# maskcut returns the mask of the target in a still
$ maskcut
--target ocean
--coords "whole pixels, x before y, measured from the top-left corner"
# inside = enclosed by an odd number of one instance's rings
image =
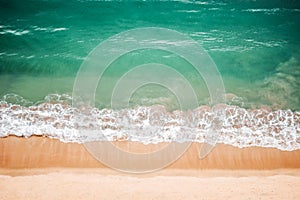
[[[8,1],[0,0],[0,137],[11,135],[23,136],[40,135],[59,139],[65,142],[80,142],[98,140],[128,140],[152,143],[173,141],[182,142],[187,141],[204,142],[206,130],[211,126],[212,116],[209,91],[204,80],[187,61],[175,56],[169,52],[157,50],[143,50],[131,52],[112,63],[103,76],[95,93],[95,102],[91,116],[97,119],[93,127],[104,132],[103,136],[93,135],[81,135],[77,133],[78,125],[75,120],[76,108],[72,107],[74,82],[82,64],[88,56],[100,43],[117,34],[139,28],[155,27],[176,31],[190,38],[201,46],[214,62],[223,80],[226,96],[225,118],[217,142],[241,147],[254,146],[271,147],[290,151],[300,148],[300,3],[296,1],[250,1],[246,0],[236,1],[215,1],[211,0],[199,1],[144,1],[56,0],[14,0]],[[132,95],[125,109],[112,109],[110,96],[114,85],[125,74],[139,64],[144,64],[151,61],[162,64],[167,64],[179,71],[191,85],[197,97],[197,107],[192,107],[188,110],[180,111],[177,96],[166,88],[154,84],[138,88]]]

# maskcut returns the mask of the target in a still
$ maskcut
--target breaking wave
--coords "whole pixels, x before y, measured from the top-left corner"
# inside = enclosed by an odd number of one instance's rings
[[[59,139],[60,141],[82,143],[90,141],[113,141],[120,140],[137,141],[146,144],[164,142],[203,142],[206,137],[206,132],[211,125],[213,117],[212,107],[206,106],[200,106],[199,108],[189,111],[167,111],[164,107],[159,105],[147,106],[140,106],[119,110],[93,108],[89,110],[88,116],[91,120],[83,121],[78,120],[77,116],[81,114],[77,109],[71,106],[72,97],[65,95],[48,95],[45,100],[34,104],[17,95],[5,95],[0,103],[0,137],[5,137],[12,135],[27,137],[36,135]],[[224,109],[226,116],[219,135],[218,142],[242,148],[251,146],[270,147],[288,151],[300,149],[300,112],[288,110],[272,110],[267,107],[262,107],[259,109],[245,109],[237,106],[229,105],[224,105]],[[82,127],[95,131],[89,134],[80,131]]]

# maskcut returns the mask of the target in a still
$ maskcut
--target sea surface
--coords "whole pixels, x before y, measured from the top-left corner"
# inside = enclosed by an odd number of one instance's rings
[[[33,135],[42,135],[59,139],[65,142],[80,142],[99,140],[128,140],[152,143],[171,141],[183,142],[188,141],[204,142],[207,129],[211,126],[213,116],[208,89],[201,76],[185,61],[167,52],[151,50],[131,52],[114,62],[104,75],[101,83],[95,93],[95,105],[90,114],[96,119],[94,124],[89,125],[95,129],[103,131],[101,135],[82,135],[77,132],[79,125],[75,118],[77,110],[72,105],[73,85],[81,65],[92,50],[102,42],[116,34],[136,28],[157,27],[178,31],[196,41],[208,54],[216,65],[223,79],[226,95],[225,118],[221,128],[218,142],[240,147],[255,146],[272,147],[289,151],[300,148],[300,1],[269,1],[265,0],[257,1],[243,0],[233,1],[141,1],[57,0],[0,0],[0,137],[15,135],[29,137]],[[152,62],[175,65],[192,86],[197,96],[198,106],[181,112],[176,96],[166,88],[151,85],[139,88],[132,96],[127,109],[115,110],[110,107],[109,92],[122,75],[137,64]]]

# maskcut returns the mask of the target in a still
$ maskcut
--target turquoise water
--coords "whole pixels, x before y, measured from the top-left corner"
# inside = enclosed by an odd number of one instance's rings
[[[275,109],[287,108],[295,110],[300,109],[300,63],[300,4],[296,1],[276,1],[271,3],[267,1],[143,1],[95,1],[91,0],[71,1],[54,0],[46,1],[0,1],[0,96],[12,93],[17,94],[33,102],[40,100],[49,94],[71,94],[75,76],[81,64],[87,55],[102,41],[113,35],[129,29],[144,27],[162,27],[176,30],[189,36],[200,44],[209,54],[213,59],[222,75],[227,93],[232,93],[238,97],[238,106],[253,107],[267,104]],[[193,72],[188,76],[197,89],[201,105],[205,104],[209,95],[198,77],[192,78]]]
[[[18,136],[45,135],[66,142],[78,142],[123,139],[148,143],[175,141],[183,142],[190,141],[203,142],[207,131],[212,125],[214,114],[210,109],[210,95],[203,79],[188,62],[169,52],[151,49],[147,49],[131,52],[114,61],[105,72],[96,90],[95,99],[97,108],[92,109],[88,116],[93,118],[91,123],[84,123],[83,126],[92,127],[102,131],[100,135],[78,135],[79,123],[75,120],[77,110],[72,107],[72,92],[76,75],[83,61],[97,45],[114,35],[130,29],[148,27],[159,27],[175,30],[190,37],[206,50],[216,64],[224,82],[227,103],[224,122],[220,130],[218,142],[240,147],[257,146],[277,148],[283,150],[291,150],[300,149],[300,19],[300,3],[296,1],[172,1],[146,1],[54,0],[8,1],[0,0],[0,138],[13,134]],[[177,111],[179,106],[177,97],[170,91],[155,84],[142,87],[133,93],[129,102],[130,108],[123,110],[110,110],[110,93],[122,75],[135,66],[148,62],[167,64],[185,77],[192,86],[197,96],[199,107],[188,111]],[[180,41],[174,43],[179,46]]]

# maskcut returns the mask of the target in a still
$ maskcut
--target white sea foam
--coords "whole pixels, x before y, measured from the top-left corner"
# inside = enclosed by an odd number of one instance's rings
[[[209,106],[203,106],[191,111],[177,111],[169,112],[162,106],[138,107],[120,110],[102,109],[93,108],[88,111],[88,115],[84,115],[84,118],[78,117],[83,115],[76,109],[69,105],[71,98],[66,95],[49,95],[44,102],[27,107],[21,105],[28,105],[29,102],[17,96],[11,97],[7,96],[0,102],[0,137],[5,137],[9,135],[14,135],[28,137],[35,135],[43,135],[49,137],[58,139],[64,142],[73,142],[82,143],[88,141],[108,141],[121,140],[138,141],[146,144],[150,143],[169,142],[173,141],[180,142],[203,142],[206,137],[206,131],[210,127],[213,115]],[[227,105],[225,109],[226,113],[226,118],[220,131],[220,135],[217,142],[239,147],[259,146],[264,147],[271,147],[289,151],[293,150],[300,149],[300,112],[294,112],[290,110],[281,110],[271,111],[267,109],[256,109],[248,110],[235,106],[231,106]],[[9,99],[13,99],[14,103],[9,103]],[[79,130],[90,130],[88,132]],[[17,105],[15,101],[19,101]]]
[[[43,27],[35,26],[31,26],[31,28],[35,31],[40,31],[51,32],[55,32],[68,30],[68,28],[62,27],[52,28],[54,27]]]
[[[48,28],[36,27],[35,25],[34,30],[37,31],[48,31]]]
[[[247,9],[242,11],[251,12],[264,12],[268,13],[277,12],[281,10],[278,8],[273,8],[271,9]]]
[[[212,11],[221,10],[221,8],[209,8],[208,10]]]
[[[68,30],[68,29],[63,27],[61,28],[55,28],[51,31],[53,32],[62,31]]]
[[[6,29],[2,31],[1,30],[0,34],[12,34],[18,36],[24,35],[29,33],[31,31],[27,30],[18,30]]]
[[[189,13],[197,13],[201,11],[197,10],[179,10],[176,12]]]

